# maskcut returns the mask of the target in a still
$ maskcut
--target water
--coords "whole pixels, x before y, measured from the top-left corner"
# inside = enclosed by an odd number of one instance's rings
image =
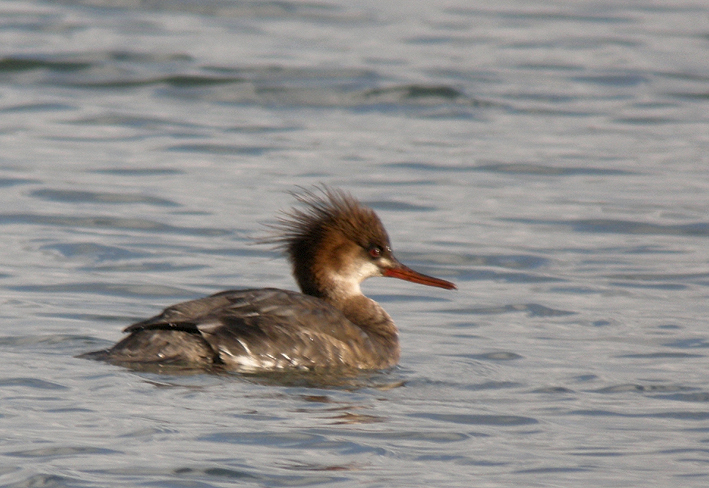
[[[709,244],[709,72],[707,11],[704,2],[499,2],[349,1],[306,2],[69,0],[60,2],[5,1],[0,4],[0,482],[7,487],[170,486],[379,486],[383,487],[554,486],[706,486],[709,481]],[[294,287],[287,264],[270,248],[254,244],[264,225],[294,200],[286,192],[318,182],[345,188],[375,208],[387,226],[400,259],[413,267],[458,283],[457,293],[385,279],[367,281],[364,291],[383,304],[402,329],[402,365],[392,372],[342,378],[141,373],[73,357],[118,341],[123,327],[175,302],[238,286]]]

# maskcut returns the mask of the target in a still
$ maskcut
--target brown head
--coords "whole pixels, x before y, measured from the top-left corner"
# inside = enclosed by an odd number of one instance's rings
[[[304,209],[294,209],[283,216],[275,227],[279,235],[270,240],[279,244],[284,250],[293,267],[293,273],[303,293],[322,298],[338,301],[361,293],[359,286],[362,281],[372,276],[389,276],[427,285],[450,289],[456,288],[453,283],[417,273],[397,261],[392,252],[388,235],[380,220],[374,211],[360,203],[344,191],[324,187],[314,191],[306,191],[295,196],[299,202],[305,205]]]

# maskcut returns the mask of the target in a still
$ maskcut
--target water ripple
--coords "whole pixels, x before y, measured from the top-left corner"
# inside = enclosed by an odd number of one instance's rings
[[[506,219],[513,222],[538,225],[571,226],[575,232],[590,233],[613,233],[635,235],[658,235],[704,237],[709,236],[709,222],[698,222],[687,224],[660,224],[627,220],[611,219],[581,219],[559,220],[515,219]]]
[[[45,70],[61,72],[72,72],[89,69],[93,63],[89,61],[59,61],[51,58],[47,59],[43,59],[39,57],[32,57],[7,56],[0,59],[0,73],[8,73],[33,70]]]
[[[39,180],[32,179],[28,178],[24,178],[20,177],[21,178],[0,178],[0,187],[9,187],[17,185],[30,184],[35,183],[39,183]]]
[[[458,309],[449,309],[447,312],[458,314],[493,315],[499,315],[509,313],[527,312],[530,317],[556,317],[572,315],[578,313],[575,312],[550,308],[539,304],[529,303],[531,304],[512,304],[499,306],[466,308]]]
[[[276,150],[276,148],[267,146],[247,146],[235,145],[213,144],[180,144],[166,147],[165,149],[169,151],[184,152],[191,152],[221,155],[240,155],[259,156],[272,151]]]
[[[109,228],[150,232],[219,236],[229,234],[227,230],[212,228],[199,228],[179,227],[148,220],[135,218],[125,218],[109,216],[99,216],[79,217],[59,215],[7,213],[0,215],[0,225],[20,224],[35,225],[44,225],[77,228]]]
[[[271,446],[287,449],[316,449],[335,450],[343,452],[368,452],[381,454],[385,452],[380,448],[366,446],[348,441],[331,439],[325,436],[308,432],[292,430],[287,432],[223,432],[202,436],[198,440],[202,441],[246,445]]]
[[[409,417],[430,419],[438,421],[469,425],[520,426],[531,425],[539,423],[535,418],[527,417],[504,415],[486,415],[464,414],[448,414],[426,413],[418,413],[408,415]]]
[[[80,283],[67,283],[48,285],[26,285],[10,287],[8,288],[18,291],[36,293],[64,293],[95,294],[111,296],[138,297],[142,297],[151,296],[156,297],[193,298],[193,294],[183,289],[164,285],[117,284],[82,282]]]
[[[160,198],[137,194],[125,193],[99,192],[95,192],[72,190],[41,189],[31,192],[31,195],[48,201],[72,203],[114,203],[118,204],[131,203],[137,203],[161,206],[169,206],[173,207],[180,206],[176,202]]]
[[[122,247],[101,245],[91,242],[78,242],[74,243],[61,243],[42,246],[41,249],[57,252],[62,256],[66,258],[89,258],[97,262],[123,260],[146,257],[148,253],[133,251]]]
[[[102,455],[111,454],[122,454],[122,452],[110,449],[90,447],[76,447],[63,446],[59,447],[50,447],[34,449],[5,453],[5,455],[20,457],[42,458],[44,460],[51,458],[55,458],[71,456],[82,456],[96,454]]]
[[[59,384],[35,378],[25,377],[19,377],[15,378],[4,378],[0,379],[0,388],[11,386],[19,386],[44,390],[67,390],[67,387]]]
[[[581,167],[567,166],[552,166],[528,163],[501,163],[446,165],[442,164],[413,162],[388,163],[384,166],[394,169],[402,169],[432,172],[459,172],[463,173],[470,172],[484,172],[505,174],[526,175],[555,176],[615,176],[634,175],[632,171],[598,167],[585,166]]]
[[[635,413],[619,412],[608,410],[602,410],[576,410],[569,412],[569,415],[574,415],[588,417],[609,417],[666,419],[697,421],[704,421],[709,420],[709,412],[705,411],[667,411],[640,413]]]

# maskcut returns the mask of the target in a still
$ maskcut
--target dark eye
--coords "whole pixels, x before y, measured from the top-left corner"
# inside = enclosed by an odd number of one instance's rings
[[[370,256],[375,259],[381,257],[382,252],[382,248],[378,246],[371,246],[368,251]]]

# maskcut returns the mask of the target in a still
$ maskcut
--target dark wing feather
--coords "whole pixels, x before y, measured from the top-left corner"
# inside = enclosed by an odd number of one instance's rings
[[[199,299],[180,303],[166,308],[163,312],[158,315],[140,322],[131,325],[125,328],[123,332],[134,332],[139,330],[152,329],[174,329],[184,327],[185,329],[197,332],[195,324],[199,319],[209,314],[217,312],[227,307],[232,303],[228,296],[232,294],[241,292],[230,290]]]
[[[257,368],[303,367],[308,368],[317,365],[341,366],[353,363],[374,352],[369,337],[358,327],[353,324],[338,310],[320,299],[290,291],[267,288],[247,290],[230,290],[197,300],[181,303],[167,308],[158,316],[129,326],[125,331],[132,333],[151,330],[177,330],[199,335],[212,347],[223,363],[238,368],[248,365]]]

